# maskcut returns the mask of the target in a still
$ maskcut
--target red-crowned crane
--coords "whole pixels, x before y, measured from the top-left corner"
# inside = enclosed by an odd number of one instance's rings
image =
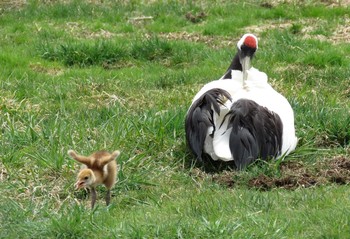
[[[268,78],[266,74],[250,66],[251,61],[258,47],[258,40],[253,34],[245,34],[237,43],[237,52],[224,76],[203,86],[201,90],[196,94],[187,113],[185,121],[186,139],[189,147],[198,161],[202,162],[204,154],[208,154],[212,160],[233,161],[237,169],[242,169],[259,158],[263,159],[276,158],[287,155],[294,150],[297,144],[297,138],[295,134],[294,117],[293,109],[285,97],[273,89],[268,82]]]

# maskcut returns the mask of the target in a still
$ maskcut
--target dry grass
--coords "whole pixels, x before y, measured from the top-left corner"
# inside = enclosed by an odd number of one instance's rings
[[[32,63],[28,66],[35,72],[36,72],[48,75],[49,76],[59,76],[63,74],[64,74],[64,70],[58,67],[49,67],[45,66],[38,62],[39,63]]]
[[[0,182],[6,181],[8,178],[8,174],[7,170],[5,166],[2,162],[1,160],[0,163]]]
[[[330,37],[324,35],[318,34],[314,34],[315,30],[327,24],[327,20],[317,19],[303,19],[296,22],[288,20],[289,21],[274,21],[266,22],[263,24],[250,26],[245,28],[245,32],[252,32],[258,36],[262,33],[267,31],[274,30],[278,30],[282,31],[291,29],[293,26],[293,24],[300,24],[301,28],[299,35],[306,39],[314,39],[322,41],[327,41],[333,43],[333,44],[348,43],[350,42],[350,19],[345,19],[345,23],[339,24],[333,28],[335,29]]]
[[[77,38],[88,39],[108,39],[116,36],[116,34],[103,29],[99,29],[98,31],[91,31],[87,26],[82,23],[74,22],[68,22],[62,27],[63,26],[58,26],[58,28],[61,28],[65,29],[66,33],[72,36]]]
[[[345,20],[344,24],[340,25],[337,26],[335,31],[332,34],[332,35],[329,40],[334,43],[336,44],[339,43],[350,43],[350,18],[345,19]],[[350,6],[350,2],[349,0],[349,4]]]
[[[295,5],[306,4],[310,4],[319,3],[324,4],[324,5],[329,7],[348,6],[350,5],[350,0],[323,0],[319,1],[315,0],[311,1],[299,0],[267,0],[262,3],[266,6],[270,7],[274,7],[283,4],[291,4]]]
[[[161,33],[158,36],[165,39],[170,40],[180,40],[198,43],[203,43],[215,49],[225,47],[230,47],[235,46],[236,42],[240,39],[236,39],[228,37],[212,36],[207,36],[197,33],[190,33],[183,31],[181,32]],[[146,38],[151,36],[146,34]]]
[[[26,4],[27,4],[27,0],[0,0],[0,14],[2,11],[14,9],[18,9],[22,7]]]

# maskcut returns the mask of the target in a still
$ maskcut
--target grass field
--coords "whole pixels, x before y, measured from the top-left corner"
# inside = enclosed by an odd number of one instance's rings
[[[350,4],[347,0],[301,1],[208,1],[98,1],[52,0],[4,1],[0,2],[0,217],[0,238],[350,238],[350,70]],[[253,33],[259,37],[259,48],[252,65],[268,74],[271,85],[289,100],[295,112],[296,129],[299,140],[297,150],[282,161],[259,162],[240,172],[225,170],[211,170],[194,165],[185,143],[184,118],[193,97],[203,84],[222,76],[236,51],[235,44],[246,31]],[[73,185],[80,165],[66,155],[69,148],[86,155],[101,149],[120,150],[118,183],[112,192],[112,204],[106,208],[103,198],[105,190],[102,186],[98,190],[97,208],[91,210],[87,191],[74,191]]]

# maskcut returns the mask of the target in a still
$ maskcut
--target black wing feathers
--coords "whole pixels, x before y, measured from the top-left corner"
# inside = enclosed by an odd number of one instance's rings
[[[280,117],[266,108],[259,105],[252,100],[240,99],[233,104],[229,113],[224,117],[229,117],[228,129],[232,127],[229,146],[236,165],[238,169],[242,169],[259,157],[263,159],[276,156],[281,152],[282,142],[282,123]]]
[[[204,145],[205,140],[208,132],[208,128],[213,127],[215,131],[215,124],[213,121],[213,110],[218,114],[220,114],[220,104],[225,104],[224,99],[232,99],[227,91],[217,88],[208,91],[195,101],[191,106],[186,117],[185,122],[186,137],[187,143],[193,153],[200,162],[202,160],[202,156]]]

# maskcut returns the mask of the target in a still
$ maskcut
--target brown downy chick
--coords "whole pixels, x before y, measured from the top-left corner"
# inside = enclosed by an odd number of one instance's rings
[[[86,167],[82,169],[79,173],[77,177],[77,181],[75,184],[75,189],[86,188],[90,188],[91,192],[91,207],[93,208],[95,204],[96,200],[96,186],[103,184],[107,187],[106,199],[105,197],[107,207],[110,202],[110,190],[114,185],[116,181],[117,169],[117,165],[115,159],[119,156],[120,152],[119,151],[115,151],[111,154],[106,151],[98,151],[87,157],[85,156],[79,155],[73,150],[69,150],[68,153],[69,156],[79,162],[84,164]]]

